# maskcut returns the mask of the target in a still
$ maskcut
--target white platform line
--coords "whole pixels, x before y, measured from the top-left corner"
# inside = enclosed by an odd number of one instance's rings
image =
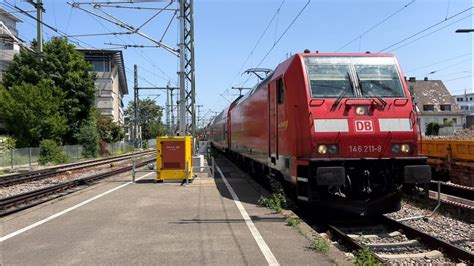
[[[121,185],[91,198],[84,201],[64,210],[60,212],[54,214],[35,223],[18,230],[4,236],[0,238],[0,242],[7,240],[23,233],[34,228],[54,219],[59,217],[69,212],[89,203],[98,199],[112,192],[122,188],[128,185],[132,184],[132,182],[128,182],[126,183]],[[137,180],[144,178],[149,175],[154,174],[152,173],[148,173],[141,177],[136,179]]]
[[[220,168],[216,163],[216,167],[233,199],[251,233],[253,237],[257,243],[261,251],[265,257],[269,265],[275,266],[279,264],[275,257],[261,235],[255,225],[252,221],[244,207],[240,201],[237,195],[223,174]]]

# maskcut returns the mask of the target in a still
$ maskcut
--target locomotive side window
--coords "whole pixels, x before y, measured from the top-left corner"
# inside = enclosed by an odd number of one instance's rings
[[[350,69],[348,65],[322,64],[314,65],[312,64],[307,66],[309,79],[310,79],[311,95],[314,98],[329,98],[338,97],[345,90],[344,97],[354,97],[354,92],[352,88],[351,80],[349,74]]]
[[[285,90],[284,85],[283,78],[282,80],[281,78],[277,80],[277,100],[278,104],[282,104],[284,101]]]
[[[363,96],[369,96],[375,95],[383,97],[404,97],[403,91],[397,71],[394,65],[355,65],[356,72],[358,76],[359,82],[360,90]]]

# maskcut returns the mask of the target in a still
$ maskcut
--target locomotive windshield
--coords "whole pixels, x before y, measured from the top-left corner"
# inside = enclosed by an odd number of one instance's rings
[[[342,97],[346,98],[363,97],[372,97],[376,96],[385,97],[405,97],[399,74],[396,67],[394,58],[388,57],[305,57],[306,69],[308,74],[311,93],[312,98],[327,98]]]

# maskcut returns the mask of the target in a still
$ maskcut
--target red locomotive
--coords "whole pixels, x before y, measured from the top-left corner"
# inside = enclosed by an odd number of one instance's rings
[[[262,81],[245,95],[237,99],[214,119],[208,128],[209,140],[214,147],[226,152],[244,163],[252,173],[259,175],[270,174],[282,182],[287,191],[300,201],[325,206],[332,210],[342,209],[360,215],[365,215],[390,212],[400,209],[401,190],[404,184],[425,183],[431,180],[431,171],[424,157],[420,156],[419,135],[416,116],[408,87],[396,58],[391,54],[335,54],[303,53],[294,55],[282,63]]]

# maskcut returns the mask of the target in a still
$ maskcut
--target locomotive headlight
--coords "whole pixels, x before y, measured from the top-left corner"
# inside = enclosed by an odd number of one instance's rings
[[[409,144],[393,144],[391,149],[392,153],[403,153],[407,154],[411,152],[411,148]]]
[[[336,145],[328,145],[328,153],[332,155],[337,154],[338,152],[338,146]]]
[[[399,153],[401,148],[400,149],[400,145],[398,144],[393,144],[392,147],[392,153]]]
[[[325,145],[319,145],[318,148],[318,153],[323,155],[326,154],[327,154],[328,150],[327,146]]]
[[[355,110],[356,114],[359,115],[363,115],[367,114],[367,108],[364,106],[357,106]]]
[[[409,153],[410,151],[410,145],[406,144],[402,144],[400,147],[400,151],[403,153]]]
[[[322,155],[327,155],[325,154],[332,155],[337,154],[338,152],[338,146],[336,145],[319,145],[318,148],[318,153]]]

